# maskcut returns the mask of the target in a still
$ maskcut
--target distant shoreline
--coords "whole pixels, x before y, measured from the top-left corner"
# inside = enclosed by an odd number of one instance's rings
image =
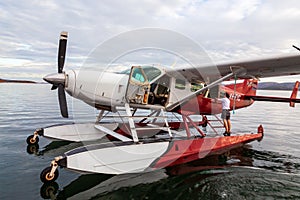
[[[258,85],[258,90],[289,90],[289,91],[293,90],[295,83],[291,82],[280,83],[274,82],[259,82]]]

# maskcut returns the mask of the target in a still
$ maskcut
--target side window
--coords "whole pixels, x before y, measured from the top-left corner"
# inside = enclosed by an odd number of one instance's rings
[[[132,74],[132,78],[134,81],[144,83],[146,79],[145,78],[140,68],[134,68],[134,70]]]
[[[202,83],[191,83],[191,89],[190,87],[191,92],[194,92],[204,87],[204,84]]]
[[[186,84],[185,80],[180,79],[176,79],[175,82],[175,88],[179,89],[184,90],[186,86]]]

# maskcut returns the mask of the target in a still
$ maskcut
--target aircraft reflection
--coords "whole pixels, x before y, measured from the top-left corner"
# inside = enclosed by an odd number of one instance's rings
[[[28,145],[26,150],[28,154],[33,154],[37,156],[41,156],[47,154],[51,154],[59,152],[65,152],[72,149],[82,146],[82,143],[78,142],[60,141],[53,141],[41,149],[39,148],[39,144],[34,144]]]
[[[212,156],[189,163],[145,173],[131,174],[114,175],[96,174],[82,175],[60,190],[59,186],[56,182],[49,184],[45,184],[40,188],[41,197],[45,199],[90,199],[104,195],[113,195],[117,193],[121,193],[125,190],[132,190],[130,193],[142,190],[145,192],[145,188],[148,190],[147,195],[153,195],[150,188],[160,187],[161,184],[166,185],[168,187],[176,182],[176,184],[181,183],[189,185],[193,184],[196,181],[203,180],[211,176],[228,172],[227,168],[234,165],[243,166],[253,166],[253,160],[250,154],[251,148],[250,150],[245,146],[220,155]],[[142,189],[136,189],[136,187],[142,187]]]

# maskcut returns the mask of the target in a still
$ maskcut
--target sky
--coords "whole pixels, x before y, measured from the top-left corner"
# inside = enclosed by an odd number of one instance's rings
[[[68,31],[69,34],[65,69],[80,68],[95,49],[121,34],[147,28],[155,28],[174,32],[186,37],[193,41],[203,48],[213,62],[221,62],[231,60],[251,59],[288,53],[298,53],[291,45],[300,46],[300,28],[299,24],[300,14],[300,1],[296,0],[283,1],[279,0],[191,0],[153,0],[149,1],[129,0],[120,1],[108,0],[97,1],[91,0],[74,0],[70,1],[52,0],[25,0],[21,1],[13,0],[2,0],[0,4],[0,77],[11,79],[25,79],[41,81],[42,77],[50,73],[55,73],[57,69],[57,50],[60,31]],[[262,79],[268,81],[273,80],[281,82],[293,81],[300,78],[296,77],[286,77],[274,79]],[[169,45],[169,50],[179,45],[175,42]],[[169,61],[163,64],[171,65],[175,62]],[[114,47],[121,46],[122,42]]]

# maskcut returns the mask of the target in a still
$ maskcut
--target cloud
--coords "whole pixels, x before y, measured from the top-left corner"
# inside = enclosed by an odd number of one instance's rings
[[[124,32],[147,27],[154,27],[173,30],[189,37],[202,46],[214,60],[221,61],[229,59],[244,58],[289,52],[296,52],[291,46],[300,42],[298,21],[300,16],[300,2],[295,0],[283,2],[278,0],[270,1],[255,0],[251,1],[225,0],[214,0],[208,1],[204,0],[152,1],[137,1],[133,0],[121,1],[104,0],[100,2],[91,0],[83,1],[75,0],[71,2],[55,0],[51,1],[27,0],[23,1],[5,1],[0,3],[0,24],[2,28],[0,40],[1,76],[8,69],[15,68],[15,72],[31,72],[42,76],[44,72],[56,72],[56,65],[58,40],[60,31],[69,31],[69,36],[66,66],[80,66],[93,49],[111,38]],[[177,44],[173,44],[169,47],[175,49]],[[14,63],[6,61],[15,59]]]

